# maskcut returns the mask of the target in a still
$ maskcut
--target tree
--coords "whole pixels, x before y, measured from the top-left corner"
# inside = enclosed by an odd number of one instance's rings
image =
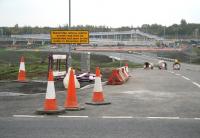
[[[182,19],[180,23],[181,23],[181,26],[186,26],[187,24],[186,20],[184,19]]]
[[[14,28],[18,29],[19,27],[19,25],[17,24],[15,24]]]

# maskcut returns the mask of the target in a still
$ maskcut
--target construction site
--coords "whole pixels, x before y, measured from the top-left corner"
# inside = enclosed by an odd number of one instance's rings
[[[127,0],[123,1],[105,0],[89,0],[85,1],[79,0],[59,0],[55,1],[43,0],[16,0],[10,1],[1,0],[0,5],[1,16],[0,29],[0,138],[200,138],[200,36],[199,14],[199,0],[173,1],[137,1]],[[170,10],[163,10],[166,6]]]

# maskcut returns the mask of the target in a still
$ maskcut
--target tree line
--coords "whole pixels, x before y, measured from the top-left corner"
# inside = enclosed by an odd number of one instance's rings
[[[170,26],[165,26],[157,24],[153,24],[149,25],[150,24],[144,24],[140,27],[125,26],[125,27],[114,28],[106,26],[83,25],[72,26],[70,29],[77,30],[87,30],[91,32],[101,32],[120,31],[129,31],[134,29],[138,29],[144,32],[156,35],[167,38],[173,38],[177,39],[186,38],[200,38],[200,24],[191,23],[187,23],[186,20],[182,19],[180,22],[180,24],[174,24]],[[58,29],[69,29],[69,27],[68,25],[56,27],[33,27],[29,26],[19,27],[17,23],[14,27],[0,27],[0,35],[4,35],[7,36],[19,34],[49,34],[51,30]]]

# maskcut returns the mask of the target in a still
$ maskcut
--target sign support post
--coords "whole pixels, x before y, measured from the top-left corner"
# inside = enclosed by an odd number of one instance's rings
[[[71,30],[71,0],[69,0],[69,23],[68,30],[52,30],[50,36],[51,34],[51,44],[68,44],[68,59],[67,66],[70,67],[71,67],[72,59],[71,54],[72,48],[72,44],[88,44],[89,42],[89,31],[83,30]]]

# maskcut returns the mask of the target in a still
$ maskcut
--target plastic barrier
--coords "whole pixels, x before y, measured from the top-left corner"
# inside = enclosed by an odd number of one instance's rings
[[[129,77],[129,76],[127,72],[126,71],[125,67],[122,67],[122,71],[128,81]]]
[[[126,67],[120,67],[122,68],[118,68],[113,70],[111,75],[108,79],[108,80],[107,84],[110,85],[121,85],[126,82],[129,78],[130,75],[128,73],[126,69]]]
[[[125,82],[129,79],[128,78],[122,70],[123,70],[122,66],[120,69],[119,67],[119,73],[121,76],[124,82]]]
[[[124,83],[123,79],[122,78],[119,74],[119,70],[115,69],[112,71],[112,73],[108,80],[107,84],[110,85],[120,85]]]

